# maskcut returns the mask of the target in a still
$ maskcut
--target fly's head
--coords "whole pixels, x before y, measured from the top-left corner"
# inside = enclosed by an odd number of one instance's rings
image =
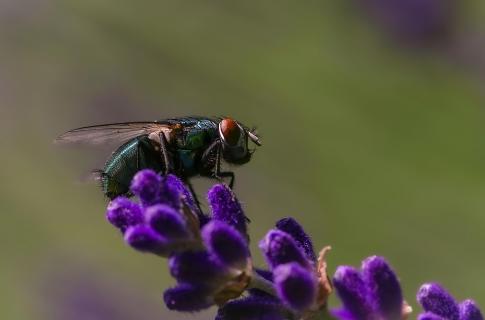
[[[218,129],[219,131],[219,135],[222,145],[222,153],[223,157],[227,162],[235,164],[243,164],[248,162],[251,158],[253,151],[248,148],[248,140],[250,140],[254,143],[259,146],[261,145],[259,138],[256,134],[233,119],[229,118],[223,118],[219,123]]]

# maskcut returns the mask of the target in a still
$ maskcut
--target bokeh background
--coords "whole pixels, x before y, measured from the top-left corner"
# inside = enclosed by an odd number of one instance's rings
[[[435,279],[450,289],[458,298],[473,297],[485,308],[485,249],[485,85],[485,5],[483,1],[423,0],[228,1],[0,0],[0,223],[0,319],[100,320],[157,319],[212,319],[214,309],[197,316],[167,312],[161,298],[163,289],[172,284],[164,260],[126,248],[118,232],[104,218],[106,202],[96,184],[84,182],[89,169],[100,168],[114,146],[99,149],[54,147],[51,141],[62,132],[75,127],[108,122],[157,119],[187,115],[230,115],[249,126],[257,125],[264,144],[247,165],[236,169],[236,191],[250,218],[253,247],[278,218],[291,215],[299,219],[312,236],[317,248],[331,243],[334,249],[329,257],[330,271],[340,264],[358,265],[363,258],[373,254],[386,255],[400,276],[407,300],[416,308],[414,295],[420,283]],[[202,198],[211,183],[199,179],[195,185]],[[263,263],[260,255],[254,250],[258,265]]]

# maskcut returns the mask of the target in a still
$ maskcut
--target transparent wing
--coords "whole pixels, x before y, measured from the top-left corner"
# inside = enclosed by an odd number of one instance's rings
[[[153,132],[170,130],[170,125],[166,123],[154,122],[127,122],[125,123],[121,123],[107,124],[83,127],[71,130],[59,136],[54,142],[57,144],[90,144],[95,145],[118,142],[123,142],[141,135],[148,134]]]

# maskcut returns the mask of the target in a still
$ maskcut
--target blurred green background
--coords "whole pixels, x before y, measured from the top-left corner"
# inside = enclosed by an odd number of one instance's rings
[[[313,237],[316,248],[331,244],[334,248],[329,257],[331,274],[339,264],[357,265],[369,254],[385,255],[400,275],[406,298],[418,311],[414,296],[419,285],[428,280],[440,281],[459,298],[472,297],[485,307],[485,283],[482,276],[485,264],[485,125],[483,78],[436,50],[408,49],[380,33],[350,1],[225,1],[3,0],[0,4],[0,102],[1,166],[0,170],[1,262],[0,319],[212,319],[213,309],[199,316],[167,312],[161,298],[163,289],[172,284],[164,260],[130,250],[104,218],[106,201],[95,184],[83,182],[86,172],[101,166],[113,147],[100,149],[54,147],[51,141],[62,132],[75,127],[108,122],[157,119],[187,115],[229,115],[250,126],[257,124],[263,143],[250,163],[237,169],[236,192],[253,222],[250,227],[257,264],[264,264],[256,249],[257,243],[278,218],[291,215],[299,219]],[[478,1],[468,1],[461,10],[460,30],[484,28],[485,5]],[[202,198],[211,183],[202,180],[195,185]]]

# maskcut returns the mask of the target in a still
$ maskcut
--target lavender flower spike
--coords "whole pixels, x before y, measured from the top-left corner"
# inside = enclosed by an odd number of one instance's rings
[[[164,293],[164,301],[168,309],[173,310],[190,312],[199,311],[208,308],[214,304],[214,302],[211,297],[208,293],[207,289],[201,286],[196,286],[189,284],[183,283],[173,288],[167,289]]]
[[[264,238],[260,242],[259,246],[265,256],[268,263],[273,269],[282,264],[292,262],[296,262],[306,268],[310,268],[310,264],[305,254],[292,237],[288,233],[278,230],[270,230]]]
[[[373,309],[384,318],[389,319],[398,319],[401,317],[403,302],[403,298],[399,282],[394,272],[389,265],[382,257],[373,256],[364,260],[362,264],[362,271],[365,284],[366,282],[368,293],[368,299],[373,305]]]
[[[460,303],[459,307],[460,315],[460,320],[483,320],[483,316],[477,305],[476,305],[474,301],[469,299],[464,301]]]
[[[315,304],[317,295],[317,280],[314,273],[294,262],[289,263],[278,266],[274,271],[274,281],[278,295],[283,302],[297,312],[302,312],[311,308]]]
[[[223,184],[215,184],[209,191],[207,196],[212,212],[212,217],[213,219],[222,221],[232,226],[244,235],[247,236],[247,219],[240,204],[231,189],[227,186]]]
[[[144,252],[149,252],[164,256],[169,255],[168,245],[167,241],[148,226],[142,224],[134,226],[127,229],[124,235],[125,240],[129,245],[138,250]]]
[[[202,232],[202,238],[210,253],[222,264],[228,267],[243,270],[247,268],[249,263],[248,259],[250,255],[248,246],[246,241],[238,231],[224,222],[213,220],[203,227]]]
[[[291,320],[295,319],[290,311],[276,298],[269,296],[255,296],[251,295],[247,297],[231,301],[227,303],[219,309],[215,320]]]
[[[478,307],[473,300],[466,300],[458,304],[456,301],[443,287],[436,283],[428,283],[423,285],[422,285],[418,292],[417,297],[418,302],[423,306],[425,313],[421,314],[419,318],[425,320],[429,319],[458,320],[483,320],[483,317]],[[433,315],[436,318],[432,318]]]
[[[316,262],[316,257],[312,242],[310,236],[306,233],[302,227],[294,218],[288,217],[289,218],[284,218],[280,220],[276,223],[276,228],[289,234],[293,237],[300,247],[302,247],[307,256],[310,261]]]
[[[132,193],[138,196],[141,201],[143,205],[148,205],[156,203],[159,199],[160,188],[161,178],[156,172],[150,169],[146,169],[138,172],[132,179],[130,189]]]
[[[181,179],[174,175],[170,174],[165,177],[163,181],[165,185],[170,185],[173,191],[180,195],[180,197],[193,212],[196,212],[199,217],[203,219],[204,225],[207,218],[199,209],[192,193],[186,186]]]
[[[419,315],[417,319],[420,320],[446,320],[436,315],[435,314],[430,312],[426,312]]]
[[[364,260],[362,264],[362,273],[351,267],[343,266],[338,268],[334,277],[334,285],[339,296],[343,304],[343,308],[340,310],[333,311],[334,315],[340,319],[404,319],[411,310],[403,300],[400,286],[397,277],[383,257],[372,256]]]
[[[372,312],[371,307],[367,301],[367,289],[359,271],[352,267],[348,266],[341,266],[337,268],[333,280],[334,286],[339,297],[343,304],[343,308],[339,310],[334,310],[333,312],[336,317],[340,319],[367,319]]]
[[[143,215],[140,206],[137,204],[132,202],[128,199],[124,197],[117,197],[109,203],[107,209],[106,216],[109,222],[116,227],[122,232],[125,232],[128,227],[139,224],[143,222]]]
[[[168,239],[172,240],[183,239],[187,239],[191,237],[190,233],[182,215],[171,207],[163,204],[159,204],[146,208],[145,213],[145,218],[148,224],[161,235]]]
[[[421,304],[426,312],[430,312],[445,319],[450,320],[459,320],[459,309],[457,304],[453,297],[442,287],[436,283],[429,283],[421,286],[418,292],[417,297],[418,302]]]
[[[186,251],[179,254],[176,254],[169,259],[169,267],[171,275],[179,282],[182,282],[194,284],[202,284],[208,287],[218,286],[223,281],[227,280],[227,269],[213,258],[210,254],[205,251]]]

